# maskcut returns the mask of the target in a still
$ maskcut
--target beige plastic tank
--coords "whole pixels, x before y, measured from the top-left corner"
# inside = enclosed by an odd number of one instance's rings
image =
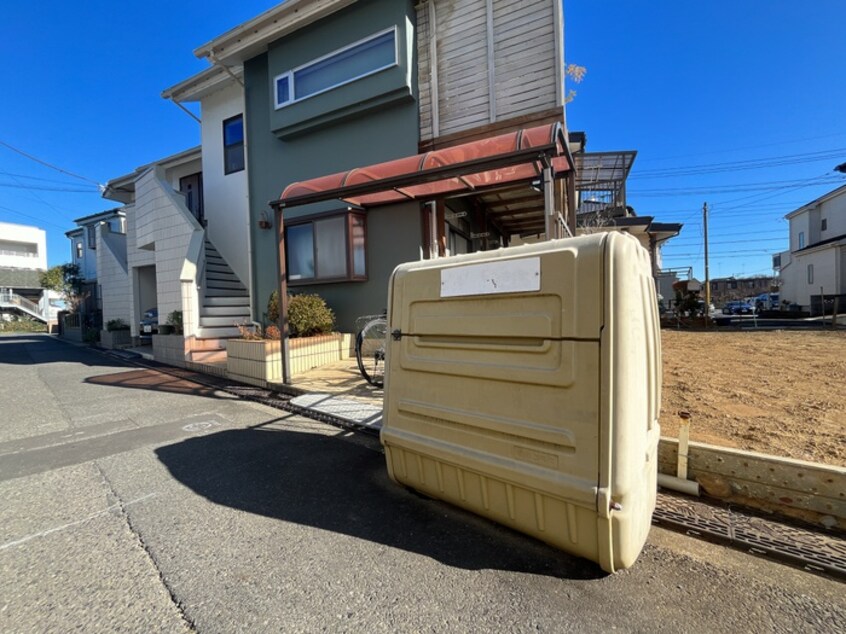
[[[656,298],[648,254],[632,236],[613,232],[443,259],[403,264],[394,271],[390,287],[389,339],[382,438],[390,476],[397,482],[472,511],[595,562],[610,573],[633,565],[646,540],[655,504],[661,360]]]

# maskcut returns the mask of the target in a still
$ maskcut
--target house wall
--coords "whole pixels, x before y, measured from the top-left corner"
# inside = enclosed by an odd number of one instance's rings
[[[168,187],[174,179],[190,173],[190,166],[181,166],[166,173],[161,167],[149,170],[136,181],[136,198],[135,207],[137,220],[152,219],[152,227],[145,227],[155,248],[155,258],[157,289],[157,304],[161,323],[173,310],[187,312],[183,302],[181,274],[186,261],[190,256],[189,246],[195,233],[203,230],[184,205],[184,199]],[[184,315],[188,322],[192,315]]]
[[[827,229],[820,232],[820,239],[823,240],[846,234],[846,190],[836,197],[826,201],[820,206],[821,214],[819,215],[827,220]]]
[[[250,195],[250,228],[253,252],[253,310],[255,315],[263,315],[271,292],[278,287],[278,248],[275,231],[258,228],[257,223],[262,212],[269,212],[267,201],[277,199],[289,183],[417,153],[419,136],[416,97],[416,65],[412,46],[408,72],[411,78],[405,97],[391,99],[374,108],[349,112],[351,94],[346,91],[322,93],[319,103],[323,124],[309,127],[294,135],[283,131],[310,122],[293,118],[281,123],[271,118],[278,113],[273,107],[272,79],[293,65],[315,58],[388,27],[397,25],[400,40],[406,39],[415,22],[413,3],[406,0],[365,0],[345,9],[271,45],[269,52],[247,61],[244,70],[246,103],[248,171]],[[387,304],[387,286],[390,273],[398,263],[420,258],[421,224],[418,203],[372,209],[367,215],[367,261],[368,281],[333,283],[291,288],[297,292],[316,292],[326,299],[338,318],[338,327],[343,330],[353,328],[355,315],[380,312]],[[325,203],[286,210],[286,219],[338,208],[338,203]],[[384,83],[367,83],[380,97],[392,92]],[[291,117],[307,117],[303,113],[289,112]],[[294,105],[308,106],[310,99]],[[334,99],[338,111],[330,109]]]
[[[205,217],[207,221],[207,236],[243,283],[249,282],[248,213],[248,187],[246,170],[224,175],[223,136],[223,121],[244,112],[243,88],[233,82],[224,88],[202,99],[202,163]]]
[[[810,234],[810,214],[806,212],[790,219],[790,251],[797,251],[801,248],[808,247],[811,243],[809,242]],[[800,233],[804,233],[804,245],[800,247],[799,237]]]
[[[425,140],[563,106],[563,28],[562,3],[557,0],[428,0],[418,4],[417,33],[421,139]]]
[[[790,231],[790,252],[782,253],[781,284],[781,298],[806,308],[810,307],[810,296],[819,295],[821,285],[826,295],[846,293],[846,263],[844,263],[844,248],[834,244],[813,250],[799,251],[799,232],[805,232],[805,249],[821,241],[830,240],[846,234],[846,188],[836,194],[794,215],[789,215]],[[814,282],[810,285],[807,280],[809,263],[814,265]],[[822,229],[822,219],[826,219],[826,230]]]
[[[98,226],[97,237],[97,281],[100,287],[100,292],[103,324],[119,318],[127,324],[132,322],[130,295],[129,272],[127,261],[127,235],[113,232],[108,222]]]
[[[0,266],[5,267],[46,270],[47,266],[46,245],[46,232],[36,227],[11,223],[0,223]]]
[[[139,268],[144,267],[151,267],[154,272],[155,258],[154,250],[141,249],[137,247],[138,242],[137,233],[137,217],[134,205],[125,207],[127,220],[126,224],[127,240],[127,263],[129,270],[129,309],[131,332],[132,336],[138,336],[138,324],[144,311],[155,306],[155,292],[152,293],[152,305],[146,296],[140,296],[139,279]],[[153,272],[152,279],[156,277]]]

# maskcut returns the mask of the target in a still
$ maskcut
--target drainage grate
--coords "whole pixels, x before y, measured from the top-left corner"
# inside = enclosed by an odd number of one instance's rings
[[[750,510],[739,510],[730,506],[718,506],[694,499],[659,491],[657,504],[653,519],[654,524],[683,532],[689,535],[730,544],[752,553],[781,559],[810,571],[826,573],[846,580],[846,540],[842,534],[820,531],[774,520]]]

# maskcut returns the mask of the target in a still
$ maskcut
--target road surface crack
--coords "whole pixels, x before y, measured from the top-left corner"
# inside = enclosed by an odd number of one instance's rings
[[[151,564],[157,576],[160,583],[169,597],[170,601],[186,628],[191,632],[198,632],[196,625],[186,612],[184,606],[177,596],[160,567],[151,549],[144,539],[141,533],[135,526],[123,500],[116,490],[110,479],[102,467],[95,460],[94,465],[100,475],[109,495],[114,501],[114,505],[122,517],[131,533]]]

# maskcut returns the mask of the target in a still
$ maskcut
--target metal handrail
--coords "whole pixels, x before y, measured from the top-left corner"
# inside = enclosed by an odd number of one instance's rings
[[[0,292],[0,302],[18,306],[32,313],[40,315],[42,314],[37,304],[15,293],[7,291]]]

